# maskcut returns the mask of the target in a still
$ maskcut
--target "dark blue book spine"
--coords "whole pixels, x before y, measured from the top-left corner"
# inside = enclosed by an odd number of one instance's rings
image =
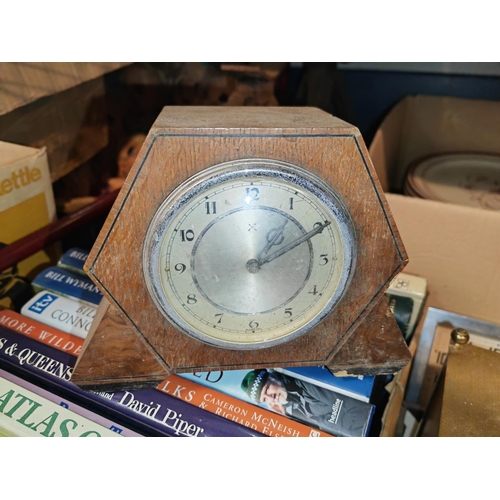
[[[57,265],[66,268],[70,270],[81,274],[86,275],[86,274],[83,268],[84,264],[88,257],[89,253],[88,251],[78,248],[71,248],[64,253],[59,260]]]
[[[144,435],[150,436],[199,437],[254,437],[263,435],[248,428],[213,414],[154,389],[148,389],[114,392],[91,392],[83,390],[71,381],[71,375],[77,358],[71,355],[41,343],[0,326],[0,367],[45,389],[104,416],[108,416]]]
[[[98,306],[102,298],[102,293],[88,277],[57,266],[53,266],[46,269],[40,273],[33,279],[32,284],[33,288],[37,291],[45,290],[52,291],[59,294],[77,299]]]

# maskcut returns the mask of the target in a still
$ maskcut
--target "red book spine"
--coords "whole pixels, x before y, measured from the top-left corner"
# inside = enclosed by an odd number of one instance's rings
[[[53,347],[61,351],[69,353],[78,356],[80,353],[85,339],[83,339],[27,317],[8,309],[0,310],[0,325],[16,332],[32,338],[40,342]]]

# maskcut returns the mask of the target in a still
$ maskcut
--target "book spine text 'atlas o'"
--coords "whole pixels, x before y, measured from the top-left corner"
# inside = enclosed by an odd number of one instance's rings
[[[85,408],[42,388],[10,373],[4,370],[0,369],[0,377],[10,381],[52,402],[94,422],[116,433],[125,437],[142,437],[143,435],[132,430],[86,408]]]
[[[7,379],[0,377],[0,433],[2,428],[14,436],[37,437],[121,437],[118,433],[51,401]]]

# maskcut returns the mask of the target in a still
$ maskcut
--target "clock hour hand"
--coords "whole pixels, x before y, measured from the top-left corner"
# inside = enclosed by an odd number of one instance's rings
[[[258,263],[259,267],[277,258],[316,235],[322,232],[324,228],[332,223],[328,221],[308,232],[302,236],[294,240],[281,248],[276,250],[263,259],[258,258]]]
[[[266,245],[262,250],[257,257],[257,260],[260,261],[269,251],[272,246],[278,245],[282,243],[284,239],[283,233],[285,227],[288,222],[288,219],[285,219],[283,225],[277,228],[273,228],[269,230],[266,236],[267,241]]]

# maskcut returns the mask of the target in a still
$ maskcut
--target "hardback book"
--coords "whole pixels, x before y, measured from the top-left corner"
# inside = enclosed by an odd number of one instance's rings
[[[40,291],[21,308],[21,314],[25,316],[36,320],[63,331],[85,339],[91,326],[97,311],[97,307],[77,300],[62,296],[53,292]]]
[[[32,286],[35,292],[47,291],[51,291],[63,296],[69,297],[91,305],[98,306],[103,296],[101,292],[89,277],[58,266],[52,266],[47,268],[37,275],[32,281]]]
[[[56,210],[47,156],[45,149],[38,149],[0,141],[0,248],[8,245],[55,221],[56,217]],[[30,283],[42,266],[45,267],[57,258],[54,247],[50,247],[51,251],[40,251],[9,268],[0,272],[0,306],[10,308],[19,311],[23,303],[33,294]]]
[[[85,276],[87,275],[83,268],[84,263],[88,257],[89,253],[88,251],[80,248],[75,247],[70,249],[63,253],[58,262],[57,266]]]
[[[390,309],[407,343],[411,340],[417,323],[422,312],[427,295],[427,280],[421,277],[405,273],[399,273],[393,280],[385,293]]]
[[[364,402],[370,402],[375,383],[375,376],[362,375],[352,376],[338,376],[334,374],[324,366],[309,366],[307,367],[297,367],[275,368],[275,370],[291,376],[311,383]]]
[[[42,396],[10,380],[0,376],[0,427],[15,436],[24,437],[120,437],[120,434],[49,400]]]
[[[199,407],[216,415],[221,416],[231,422],[237,422],[241,425],[272,437],[334,437],[331,433],[324,432],[317,428],[297,421],[244,401],[218,391],[212,387],[207,387],[182,377],[170,375],[156,388],[163,393],[170,394],[179,399],[187,402],[195,407]]]
[[[0,369],[0,377],[28,390],[37,395],[51,401],[57,405],[63,407],[120,435],[126,437],[142,437],[142,435],[101,415],[94,412],[57,395],[10,373],[10,372]]]
[[[197,437],[254,437],[263,435],[256,431],[203,410],[155,389],[146,389],[114,392],[106,391],[97,392],[85,391],[71,381],[71,375],[77,358],[70,354],[56,349],[0,325],[0,368],[70,401],[108,418],[137,432],[146,436]]]
[[[9,309],[0,310],[0,325],[32,338],[62,351],[78,356],[83,347],[84,339],[57,329],[28,317]]]
[[[352,436],[363,437],[368,435],[375,409],[374,405],[358,400],[312,383],[275,370],[259,369],[255,370],[229,370],[221,372],[199,372],[194,374],[184,373],[178,376],[232,397],[239,401],[281,414],[289,418],[336,436]]]

